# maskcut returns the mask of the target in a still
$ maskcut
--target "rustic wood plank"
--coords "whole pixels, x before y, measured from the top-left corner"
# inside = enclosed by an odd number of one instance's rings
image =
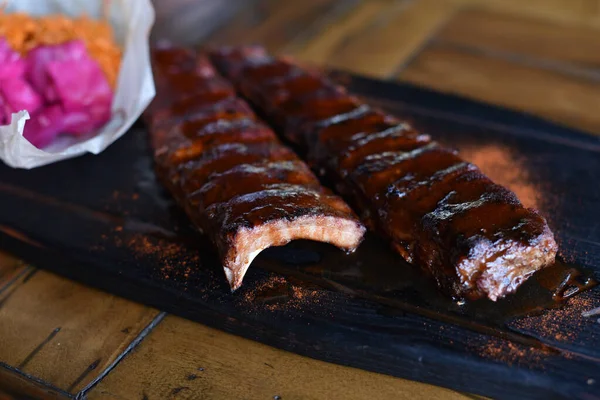
[[[176,317],[169,316],[151,332],[135,351],[126,358],[104,379],[88,393],[88,399],[159,399],[168,398],[253,399],[272,399],[279,395],[281,399],[312,399],[333,398],[346,399],[383,398],[406,399],[424,398],[469,399],[461,394],[445,389],[314,360],[276,349]]]
[[[580,26],[600,26],[600,21],[594,13],[590,13],[590,10],[595,8],[598,0],[530,0],[526,1],[516,0],[463,0],[463,4],[473,4],[494,11],[499,11],[510,12],[516,15],[527,15],[534,16],[552,21],[559,21]],[[457,1],[455,0],[442,0],[445,1]]]
[[[333,0],[306,0],[299,2],[286,2],[271,0],[250,2],[247,7],[243,8],[237,15],[222,28],[213,33],[207,38],[206,43],[214,45],[241,45],[258,43],[265,46],[270,52],[277,52],[301,33],[306,33],[312,23],[341,6],[339,1]],[[344,1],[340,3],[354,3],[352,2]]]
[[[600,26],[600,11],[597,0],[545,0],[409,1],[401,3],[386,1],[364,2],[345,17],[328,20],[324,18],[340,7],[337,2],[313,0],[286,2],[272,0],[260,2],[258,11],[246,9],[231,24],[212,35],[211,42],[219,44],[263,43],[274,52],[285,50],[308,60],[375,76],[387,76],[412,55],[460,4],[476,3],[488,11],[487,20],[453,20],[452,36],[445,33],[440,37],[455,43],[571,62],[597,67],[597,38],[590,38],[585,28],[551,30],[553,23],[534,21],[527,32],[527,18],[498,15],[498,10],[519,15],[534,15],[549,21],[558,21],[585,26]],[[277,350],[170,316],[168,324],[162,326],[90,393],[90,398],[144,398],[184,397],[235,398],[253,396],[257,398],[323,398],[332,393],[341,398],[387,397],[392,398],[462,398],[453,392],[420,384],[320,362]],[[8,354],[19,353],[14,364],[21,364],[36,347],[53,334],[55,327],[62,327],[25,365],[23,369],[65,387],[72,386],[99,356],[113,359],[154,314],[140,306],[73,284],[43,272],[36,272],[24,266],[4,268],[0,259],[0,305],[0,343],[0,361]],[[522,109],[575,125],[582,124],[596,130],[600,127],[596,110],[598,92],[595,84],[550,72],[441,46],[433,46],[420,55],[402,74],[403,78],[438,88]],[[77,391],[108,365],[103,361],[72,390]],[[497,35],[481,31],[479,27],[492,23]],[[127,321],[137,321],[129,334],[121,332]],[[314,26],[323,27],[324,19],[331,23],[323,32],[314,30]],[[546,38],[546,45],[535,47],[537,38]],[[0,372],[0,382],[7,382],[8,377]],[[11,282],[9,290],[2,290],[4,282]],[[460,31],[462,23],[472,25]]]
[[[159,313],[155,310],[84,286],[43,271],[38,271],[8,295],[0,300],[0,337],[2,341],[0,348],[0,361],[21,371],[50,383],[58,388],[74,393],[91,381],[110,365],[152,320]]]
[[[600,93],[600,83],[575,76],[515,63],[507,60],[491,58],[485,55],[434,44],[421,53],[399,76],[402,80],[448,92],[464,95],[468,97],[525,111],[541,116],[553,121],[589,131],[596,134],[600,133],[600,115],[598,111],[598,100]]]
[[[12,399],[24,400],[29,399],[63,400],[74,398],[70,394],[53,387],[45,382],[38,380],[32,377],[28,376],[0,363],[0,400],[4,400],[5,395],[7,400]]]
[[[216,29],[221,27],[241,8],[248,5],[249,1],[245,0],[230,0],[226,2],[215,0],[172,0],[168,1],[153,1],[156,17],[152,32],[151,40],[168,40],[178,44],[190,46],[195,45]]]
[[[402,6],[404,2],[394,2],[383,0],[374,0],[372,1],[363,1],[356,7],[333,22],[301,48],[296,49],[293,53],[298,59],[322,65],[331,65],[331,61],[335,59],[336,55],[344,49],[344,47],[351,43],[370,27],[378,25],[392,10]]]
[[[531,58],[537,58],[570,63],[580,67],[600,69],[600,29],[587,27],[570,26],[537,18],[526,17],[477,9],[468,9],[459,13],[445,27],[435,38],[446,43],[486,50],[506,52]]]
[[[30,268],[26,264],[14,257],[9,254],[4,252],[0,252],[0,296],[10,286],[15,283],[18,278]]]
[[[593,25],[596,26],[600,26],[600,0],[594,0],[596,1],[591,1],[589,5],[586,6],[586,14],[591,15],[594,22]]]
[[[317,37],[314,43],[309,43],[304,51],[296,50],[302,58],[316,62],[324,62],[333,67],[371,76],[383,78],[388,77],[397,70],[398,65],[402,63],[423,46],[427,41],[452,15],[456,9],[456,5],[448,2],[444,3],[436,0],[421,0],[423,1],[393,3],[372,21],[363,25],[360,30],[347,21],[348,34],[341,33],[330,27],[322,34],[326,37]],[[377,8],[371,5],[364,10],[356,18],[376,12]]]

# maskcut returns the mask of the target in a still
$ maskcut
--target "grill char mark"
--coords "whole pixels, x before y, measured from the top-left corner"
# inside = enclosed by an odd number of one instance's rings
[[[433,276],[441,289],[456,297],[480,298],[485,297],[495,300],[512,292],[534,272],[554,262],[557,246],[544,218],[536,210],[524,208],[514,194],[507,189],[495,184],[481,173],[477,167],[462,160],[454,151],[443,148],[427,136],[414,131],[401,121],[369,106],[319,73],[299,66],[286,59],[272,59],[262,48],[221,48],[211,53],[212,60],[251,102],[281,128],[286,138],[306,151],[313,167],[333,179],[339,192],[348,197],[369,225],[388,238],[393,246],[407,261],[417,264]]]
[[[266,247],[283,245],[294,239],[308,239],[331,243],[349,252],[354,251],[362,239],[365,229],[343,200],[322,187],[307,165],[299,159],[295,153],[281,143],[271,129],[258,119],[247,103],[237,96],[232,86],[216,73],[207,58],[184,49],[166,48],[153,51],[153,67],[157,84],[157,96],[144,116],[150,127],[157,173],[196,226],[208,235],[217,248],[228,280],[233,290],[241,285],[244,274],[255,256]]]

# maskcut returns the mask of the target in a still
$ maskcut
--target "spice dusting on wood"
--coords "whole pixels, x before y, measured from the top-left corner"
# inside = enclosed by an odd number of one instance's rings
[[[486,343],[479,347],[479,354],[485,358],[489,358],[506,363],[510,365],[522,365],[541,364],[542,359],[549,354],[549,353],[541,349],[526,346],[502,339],[496,338],[492,338]]]
[[[149,256],[158,257],[161,274],[164,279],[175,279],[180,280],[189,278],[193,268],[197,267],[199,263],[199,256],[196,254],[190,258],[186,246],[176,242],[171,242],[163,239],[140,235],[135,235],[127,241],[126,246],[134,252],[138,256]]]
[[[597,305],[597,301],[588,293],[584,293],[568,300],[559,308],[546,310],[543,314],[535,316],[531,316],[515,321],[511,324],[514,328],[530,331],[538,332],[543,336],[558,342],[573,342],[584,330],[589,329],[591,320],[582,318],[583,313]]]
[[[476,165],[489,177],[494,181],[506,186],[515,193],[524,206],[541,209],[545,202],[540,198],[542,191],[532,183],[527,166],[524,161],[517,157],[510,148],[499,145],[487,145],[468,148],[461,148],[460,154],[466,159]]]
[[[273,276],[255,285],[244,292],[242,297],[242,301],[246,306],[250,305],[257,310],[264,309],[271,311],[283,311],[293,309],[297,311],[309,304],[320,304],[323,299],[324,291],[313,288],[304,287],[299,284],[289,282],[286,278],[279,276]]]
[[[182,290],[187,290],[187,285],[197,275],[201,263],[198,249],[191,247],[187,244],[156,236],[129,232],[120,225],[113,228],[110,234],[101,234],[101,242],[91,247],[91,251],[106,251],[107,247],[114,246],[118,248],[126,248],[142,266],[152,260],[148,265],[158,265],[157,274],[160,279],[171,281],[184,284]]]

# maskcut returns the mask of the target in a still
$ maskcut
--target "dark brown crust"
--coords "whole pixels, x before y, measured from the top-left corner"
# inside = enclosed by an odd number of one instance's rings
[[[306,151],[311,165],[335,181],[337,189],[353,202],[367,224],[389,238],[394,248],[408,261],[419,265],[434,277],[440,287],[454,296],[473,298],[486,297],[495,300],[513,291],[533,273],[554,261],[557,246],[544,218],[534,210],[523,207],[514,194],[505,188],[495,184],[480,172],[477,167],[464,161],[453,151],[446,149],[401,121],[369,106],[320,74],[304,69],[285,59],[273,59],[259,47],[219,49],[211,53],[212,60],[235,84],[244,95],[282,130],[288,139]]]
[[[354,251],[362,239],[365,229],[344,201],[322,187],[307,165],[288,148],[280,143],[271,129],[257,118],[246,102],[236,96],[234,89],[227,81],[218,76],[206,57],[199,56],[185,49],[156,49],[153,53],[153,66],[157,89],[157,97],[144,115],[150,127],[152,144],[159,176],[185,210],[197,227],[206,233],[216,245],[232,290],[238,288],[250,263],[259,252],[268,247],[283,245],[294,239],[309,239],[331,243],[349,252]]]

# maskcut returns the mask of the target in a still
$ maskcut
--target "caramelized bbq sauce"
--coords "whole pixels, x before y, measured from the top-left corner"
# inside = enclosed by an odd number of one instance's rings
[[[373,111],[369,110],[337,123],[328,125],[319,130],[316,141],[311,137],[307,139],[316,144],[311,150],[310,148],[308,156],[313,163],[327,163],[330,158],[329,151],[335,151],[335,154],[344,150],[348,147],[355,141],[363,139],[372,134],[376,135],[395,134],[403,131],[406,127],[399,125],[391,118],[378,111]],[[306,137],[311,133],[306,133],[302,136]],[[308,129],[309,132],[313,130]]]
[[[144,116],[151,126],[161,122],[168,118],[181,117],[188,113],[193,112],[195,108],[201,108],[208,103],[220,100],[235,95],[233,88],[225,79],[215,75],[214,69],[207,60],[196,56],[189,49],[156,49],[152,54],[154,75],[157,92],[159,93],[147,109]],[[175,87],[181,90],[171,90]]]
[[[441,148],[426,135],[420,135],[392,117],[387,119],[341,87],[336,87],[327,79],[314,74],[298,72],[298,67],[286,61],[257,56],[247,63],[242,53],[231,58],[232,51],[213,53],[213,62],[227,70],[242,92],[284,132],[286,138],[308,153],[314,168],[334,181],[338,190],[350,198],[370,227],[374,227],[391,239],[393,247],[408,261],[421,266],[433,276],[441,288],[455,295],[477,298],[487,295],[497,296],[513,289],[529,276],[528,269],[501,264],[498,270],[488,272],[489,256],[502,257],[506,251],[496,247],[499,239],[514,251],[526,251],[540,241],[544,243],[543,251],[550,253],[556,250],[551,234],[543,218],[537,213],[523,207],[512,192],[492,182],[475,167],[466,163],[452,151]],[[478,253],[486,243],[494,243],[492,253]],[[507,284],[503,278],[496,278],[497,273],[513,277]],[[311,83],[306,86],[296,83],[301,80]],[[396,132],[381,133],[389,128]]]
[[[221,144],[238,142],[247,143],[263,142],[272,141],[274,137],[272,132],[263,126],[255,125],[249,125],[245,127],[233,128],[207,132],[204,128],[198,131],[197,137],[193,139],[179,137],[175,138],[161,148],[157,154],[158,157],[166,156],[169,159],[164,161],[172,164],[178,164],[196,158],[209,149]],[[216,122],[218,124],[224,120],[220,120]]]
[[[272,185],[284,182],[296,185],[302,185],[319,190],[321,185],[312,178],[310,170],[303,162],[295,160],[287,161],[275,161],[267,160],[253,164],[242,164],[220,173],[213,173],[212,179],[190,194],[187,199],[200,207],[205,208],[220,201],[227,201],[244,192],[244,187],[240,187],[239,182],[243,182],[247,185],[263,189],[269,189]]]
[[[226,203],[214,203],[205,210],[211,221],[211,225],[223,233],[231,233],[237,231],[240,227],[251,228],[273,221],[284,220],[293,220],[305,216],[325,217],[336,216],[343,217],[348,211],[344,203],[335,196],[323,194],[317,189],[312,189],[306,186],[286,183],[271,184],[268,189],[247,193],[233,198]]]
[[[300,278],[295,284],[312,288],[311,282],[372,300],[382,305],[379,312],[390,315],[407,310],[466,326],[472,329],[484,330],[483,324],[490,324],[501,330],[505,322],[515,317],[538,312],[548,308],[558,306],[562,300],[595,285],[595,281],[588,272],[560,262],[537,273],[516,292],[495,303],[486,299],[469,302],[457,301],[440,294],[439,290],[414,266],[406,263],[389,250],[385,243],[370,234],[357,253],[343,257],[329,246],[313,242],[297,241],[285,247],[269,249],[261,254],[255,263],[273,271]],[[335,124],[323,124],[322,135],[317,139],[325,141],[329,131],[332,136],[340,135],[331,142],[346,147],[343,136],[344,132],[350,132],[354,135],[362,135],[397,126],[377,110],[360,113]],[[440,189],[452,179],[461,176],[466,171],[473,171],[475,167],[467,163],[449,164],[449,167],[434,173],[432,180],[447,182],[440,184]],[[400,179],[395,183],[401,188],[406,184],[428,193],[429,180],[411,176],[404,180]],[[219,162],[224,163],[216,170],[223,170],[225,174],[235,170],[236,158],[245,156],[238,154]],[[260,152],[248,154],[247,161],[255,167],[264,163],[265,154]],[[278,291],[267,291],[260,296],[267,303],[273,297],[280,297]],[[281,158],[294,160],[294,155],[288,152]],[[206,183],[192,194],[197,195],[205,187]],[[207,177],[201,177],[200,182],[206,181]],[[215,180],[221,173],[214,173]],[[231,162],[229,169],[224,164]],[[237,158],[237,164],[244,161]],[[449,316],[449,310],[455,317]]]
[[[379,312],[391,316],[404,312],[415,313],[486,333],[503,336],[512,332],[507,324],[517,318],[540,314],[546,310],[561,307],[568,298],[597,285],[592,272],[582,267],[568,264],[559,259],[554,264],[536,273],[515,292],[496,302],[485,299],[469,301],[450,297],[440,292],[439,288],[417,267],[407,263],[392,252],[386,244],[373,234],[368,235],[357,252],[348,256],[340,256],[324,245],[307,241],[296,241],[284,247],[268,249],[255,260],[256,266],[296,279],[295,284],[310,287],[315,284],[327,288],[372,301],[380,305]]]
[[[208,234],[219,250],[224,265],[238,261],[230,259],[234,238],[241,228],[263,227],[270,222],[274,222],[269,238],[271,245],[282,245],[290,239],[280,223],[306,217],[343,219],[353,221],[360,232],[360,226],[349,207],[341,199],[322,187],[310,169],[287,147],[280,142],[270,128],[258,120],[250,106],[236,95],[231,85],[216,74],[207,61],[192,62],[186,58],[199,58],[192,53],[167,51],[167,55],[157,56],[155,63],[168,65],[154,65],[159,95],[146,116],[150,124],[157,171],[195,225]],[[317,222],[307,227],[308,237],[319,235]],[[252,242],[239,245],[253,247]],[[172,62],[177,62],[179,66],[168,66]]]
[[[162,106],[155,104],[154,110],[148,119],[149,126],[159,126],[169,121],[177,120],[181,120],[188,115],[192,115],[202,110],[207,104],[224,100],[233,95],[231,89],[207,88],[202,88],[192,94],[180,98],[176,98],[171,101],[167,102]]]
[[[252,164],[261,162],[265,160],[273,161],[292,160],[296,159],[295,155],[292,151],[276,142],[268,141],[263,142],[253,143],[248,144],[240,143],[230,143],[219,145],[204,152],[196,159],[187,162],[179,166],[173,179],[177,179],[179,185],[184,193],[192,194],[197,190],[213,176],[227,171],[241,164]]]
[[[195,192],[203,185],[211,182],[211,176],[228,171],[237,166],[247,163],[259,163],[267,159],[274,161],[295,159],[294,153],[281,144],[269,128],[255,120],[255,115],[246,103],[235,96],[233,88],[224,80],[216,75],[208,62],[188,51],[170,50],[155,52],[154,66],[160,94],[158,104],[154,104],[151,111],[151,121],[155,123],[153,127],[153,142],[158,168],[164,170],[171,187],[186,210],[197,223],[203,212],[198,203],[185,200],[188,195]],[[238,195],[260,191],[264,185],[256,180],[245,180],[242,174],[237,181]],[[213,195],[212,204],[230,201],[233,196],[218,197]],[[279,180],[272,183],[286,182]]]
[[[214,75],[214,71],[211,65],[204,59],[200,58],[190,49],[174,47],[156,47],[151,53],[153,69],[157,78],[161,78],[165,76],[194,71],[197,71],[197,76]]]

